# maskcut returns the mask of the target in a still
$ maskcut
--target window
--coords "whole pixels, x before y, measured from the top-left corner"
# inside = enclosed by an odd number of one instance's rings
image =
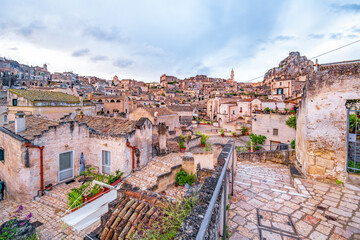
[[[108,151],[102,150],[102,173],[105,174],[110,174],[111,172],[111,155],[110,151]]]
[[[0,161],[5,161],[5,156],[4,149],[0,148]]]
[[[4,123],[7,123],[7,115],[4,115]]]
[[[12,99],[12,104],[13,106],[17,106],[17,99]]]
[[[283,94],[283,90],[284,89],[281,88],[277,89],[277,94]]]
[[[282,82],[280,82],[280,86],[282,86]]]
[[[242,112],[242,107],[240,107],[240,112]]]
[[[235,114],[235,110],[233,110],[232,114],[234,115]]]
[[[278,136],[278,129],[274,128],[273,129],[273,136]]]

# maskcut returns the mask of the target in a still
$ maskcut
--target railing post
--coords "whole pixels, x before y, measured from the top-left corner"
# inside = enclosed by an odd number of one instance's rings
[[[231,187],[231,196],[233,196],[234,192],[234,172],[235,152],[236,148],[235,150],[235,144],[234,144],[232,156],[232,162],[231,177],[232,177],[231,184],[232,182]]]
[[[226,195],[227,179],[226,181],[227,177],[226,179],[227,175],[226,177],[227,173],[227,170],[225,170],[224,181],[224,200],[223,205],[224,209],[223,216],[223,239],[226,240],[226,204],[227,206],[226,201],[227,197]],[[224,165],[225,168],[228,168],[226,167],[228,166]]]

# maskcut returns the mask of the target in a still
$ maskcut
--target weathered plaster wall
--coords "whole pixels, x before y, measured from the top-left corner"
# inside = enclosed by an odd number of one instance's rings
[[[23,148],[24,143],[12,137],[11,136],[0,131],[0,147],[4,149],[5,153],[5,161],[0,161],[0,178],[5,181],[8,199],[18,201],[31,200],[30,195],[28,195],[29,189],[28,183],[30,182],[31,176],[31,169],[34,166],[30,164],[31,168],[25,168],[25,163],[20,159],[24,159],[26,154],[26,149]]]
[[[264,144],[269,146],[263,147],[267,150],[270,150],[270,141],[277,141],[285,144],[289,144],[295,137],[295,129],[291,128],[286,125],[286,122],[291,115],[284,115],[273,113],[268,114],[254,114],[252,122],[252,133],[259,135],[259,134],[263,135],[267,137]],[[278,129],[278,135],[276,136],[273,135],[273,129]]]
[[[354,64],[352,65],[342,65],[324,69],[310,76],[310,80],[306,83],[299,110],[297,114],[296,149],[296,155],[297,159],[302,166],[303,173],[309,177],[323,180],[327,178],[345,181],[347,176],[346,168],[347,136],[347,111],[345,105],[347,99],[360,99],[360,64]]]

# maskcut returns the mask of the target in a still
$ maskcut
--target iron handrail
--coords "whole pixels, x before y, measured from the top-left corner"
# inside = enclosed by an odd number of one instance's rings
[[[226,222],[225,224],[226,216],[226,198],[227,200],[226,191],[226,171],[230,161],[230,157],[233,156],[232,159],[232,176],[233,178],[234,159],[234,148],[235,144],[236,143],[232,142],[230,151],[229,152],[227,156],[226,161],[224,165],[219,178],[213,194],[211,198],[210,202],[203,220],[197,235],[196,240],[200,240],[204,239],[208,226],[210,222],[211,218],[218,196],[220,192],[222,183],[224,182],[224,216],[223,235],[223,239],[225,239],[226,238],[225,233],[225,228]],[[233,179],[232,180],[232,185],[233,183]]]

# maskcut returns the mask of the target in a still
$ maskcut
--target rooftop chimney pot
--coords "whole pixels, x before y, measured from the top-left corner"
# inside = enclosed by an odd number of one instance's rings
[[[18,111],[15,115],[15,133],[17,134],[25,130],[26,128],[26,123],[25,116],[24,112],[20,111]]]

